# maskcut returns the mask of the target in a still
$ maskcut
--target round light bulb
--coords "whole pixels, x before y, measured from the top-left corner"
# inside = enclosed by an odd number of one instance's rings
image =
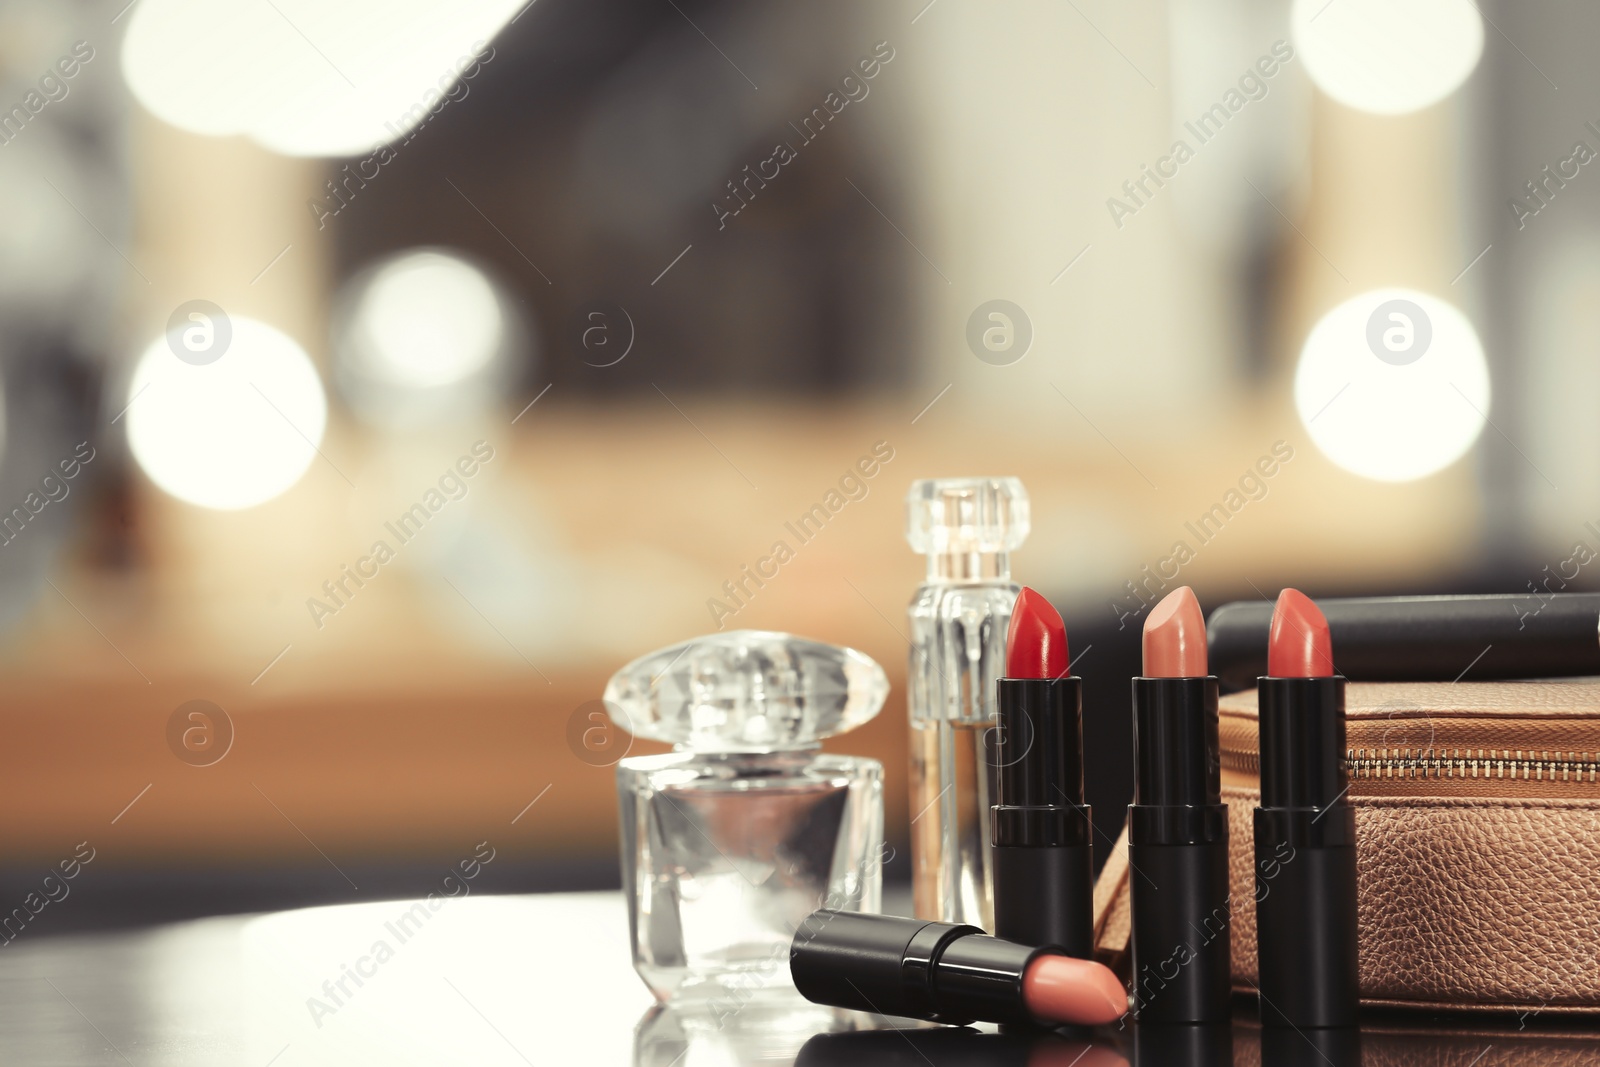
[[[155,484],[178,499],[206,508],[232,510],[252,507],[278,496],[299,481],[316,455],[326,427],[328,402],[313,362],[295,341],[271,326],[249,318],[234,317],[226,350],[208,362],[198,363],[175,354],[172,335],[157,337],[140,357],[130,383],[126,419],[130,449],[139,466]]]
[[[1480,436],[1490,408],[1490,380],[1481,343],[1470,321],[1455,307],[1429,294],[1405,289],[1381,289],[1362,294],[1331,309],[1311,330],[1302,350],[1294,384],[1295,406],[1313,442],[1332,462],[1353,473],[1380,481],[1399,482],[1421,478],[1447,467],[1461,457]]]
[[[1483,52],[1484,34],[1482,17],[1470,0],[1295,0],[1291,13],[1291,31],[1296,51],[1312,81],[1328,96],[1349,107],[1378,114],[1398,115],[1428,107],[1454,92],[1474,70]]]

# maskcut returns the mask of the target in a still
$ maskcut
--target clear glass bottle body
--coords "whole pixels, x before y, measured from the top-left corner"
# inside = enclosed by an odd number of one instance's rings
[[[881,910],[882,768],[876,760],[803,750],[766,753],[675,751],[669,754],[624,759],[618,766],[622,862],[635,968],[657,999],[750,999],[772,990],[793,994],[788,965],[789,943],[798,925],[818,907],[873,911]]]
[[[908,608],[912,642],[908,677],[912,740],[911,792],[914,911],[917,917],[970,924],[992,930],[992,866],[990,850],[990,809],[995,801],[988,749],[996,713],[996,681],[1004,675],[1006,634],[1020,586],[1012,582],[1006,553],[930,556],[929,575]]]

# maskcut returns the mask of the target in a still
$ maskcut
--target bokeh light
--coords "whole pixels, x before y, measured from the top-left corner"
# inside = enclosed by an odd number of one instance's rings
[[[371,375],[401,385],[431,387],[454,383],[479,370],[493,358],[503,341],[505,330],[498,297],[484,273],[461,258],[431,250],[406,254],[377,268],[357,301],[348,339]]]
[[[1333,462],[1350,472],[1380,481],[1399,482],[1421,478],[1445,468],[1462,456],[1480,436],[1490,409],[1490,382],[1482,345],[1473,326],[1456,307],[1425,293],[1401,288],[1369,291],[1333,308],[1313,327],[1304,344],[1294,384],[1295,406],[1313,442]]]
[[[1290,18],[1294,45],[1312,81],[1328,96],[1350,108],[1391,116],[1415,111],[1438,102],[1456,90],[1474,70],[1483,52],[1484,34],[1482,18],[1469,0],[1295,0]]]
[[[440,249],[424,248],[402,252],[359,273],[340,296],[332,327],[336,374],[341,392],[362,417],[381,423],[411,424],[481,409],[506,378],[509,357],[522,347],[525,333],[513,306],[483,269],[459,255]]]
[[[210,509],[231,510],[255,506],[282,494],[303,476],[316,454],[326,428],[327,404],[323,386],[309,357],[297,343],[279,330],[251,318],[233,317],[230,347],[216,361],[199,365],[177,358],[166,335],[156,338],[140,357],[129,387],[125,417],[130,448],[140,467],[155,484],[178,499]]]
[[[474,46],[486,45],[523,4],[512,0],[341,0],[335,4],[304,0],[141,0],[131,12],[122,51],[123,77],[142,106],[167,122],[194,133],[221,136],[243,134],[278,152],[303,156],[354,156],[393,142],[468,93],[482,65]]]

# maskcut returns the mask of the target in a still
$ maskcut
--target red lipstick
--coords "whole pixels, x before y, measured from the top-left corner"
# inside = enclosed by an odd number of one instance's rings
[[[1061,616],[1048,600],[1034,590],[1025,586],[1016,600],[1008,629],[1007,644],[1006,676],[1010,678],[1051,679],[1065,675],[1069,664],[1067,635]]]
[[[1263,1026],[1305,1029],[1356,1026],[1359,999],[1355,817],[1347,796],[1345,679],[1334,674],[1328,624],[1314,602],[1296,590],[1284,589],[1273,611],[1268,648],[1269,675],[1258,679],[1259,746],[1261,770],[1261,801],[1254,814],[1260,1010]]]
[[[1217,679],[1208,674],[1205,620],[1193,591],[1185,586],[1170,592],[1149,614],[1143,634],[1144,676],[1133,679],[1134,743],[1134,799],[1128,810],[1129,867],[1143,875],[1130,881],[1131,939],[1135,1010],[1140,1023],[1225,1023],[1231,1016],[1231,955],[1227,807],[1221,803]]]
[[[1084,803],[1081,724],[1082,680],[1069,675],[1068,641],[1060,615],[1041,594],[1024,588],[1015,603],[1008,634],[1007,677],[996,681],[997,725],[991,757],[998,801],[991,810],[994,931],[997,937],[1029,945],[1050,945],[1069,956],[1090,959],[1093,952],[1093,873],[1090,810]]]
[[[1127,994],[1111,970],[1097,962],[1065,956],[1057,946],[1038,947],[989,936],[969,925],[824,909],[815,912],[800,925],[791,944],[790,970],[798,991],[811,1002],[881,1014],[963,1025],[975,1021],[1046,1026],[1107,1024],[1127,1013]]]

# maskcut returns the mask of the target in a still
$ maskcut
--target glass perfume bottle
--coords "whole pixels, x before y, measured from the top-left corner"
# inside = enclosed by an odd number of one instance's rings
[[[881,909],[882,766],[873,759],[819,753],[821,739],[858,727],[878,713],[889,691],[881,666],[860,652],[777,632],[733,630],[662,649],[619,669],[606,686],[604,701],[616,724],[634,735],[673,743],[673,753],[624,758],[617,768],[622,861],[635,969],[658,1000],[707,998],[734,1004],[773,990],[794,995],[788,964],[790,940],[800,923],[817,907],[872,911]]]
[[[988,750],[996,714],[996,680],[1004,675],[1006,634],[1020,586],[1010,579],[1009,553],[1022,544],[1030,529],[1029,500],[1017,478],[952,478],[914,481],[907,498],[907,539],[914,550],[927,556],[927,577],[908,607],[912,640],[908,678],[912,744],[911,782],[913,905],[916,917],[993,928],[990,808],[996,800]]]

